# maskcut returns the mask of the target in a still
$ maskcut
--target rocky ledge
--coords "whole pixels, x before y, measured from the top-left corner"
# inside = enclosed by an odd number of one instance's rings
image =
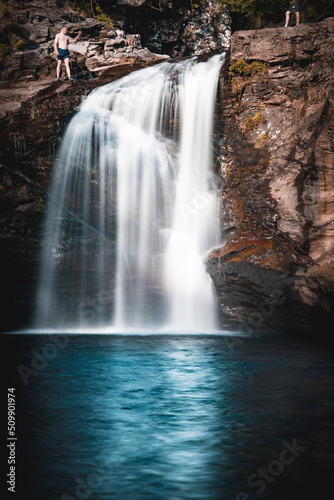
[[[224,180],[221,217],[222,221],[224,245],[211,253],[206,266],[216,285],[223,322],[226,327],[243,329],[247,331],[274,330],[333,337],[334,330],[334,102],[333,98],[334,64],[333,44],[334,40],[334,19],[330,18],[320,23],[289,28],[237,32],[232,35],[230,62],[225,71],[224,97],[220,104],[224,139],[221,173]]]
[[[195,10],[191,11],[187,9],[177,12],[167,4],[165,9],[161,8],[157,15],[152,15],[155,11],[145,5],[146,2],[117,2],[127,7],[114,20],[106,16],[106,22],[91,18],[85,18],[70,5],[74,2],[60,2],[56,0],[38,1],[31,2],[11,2],[12,6],[11,10],[5,7],[3,35],[0,34],[0,42],[7,41],[0,46],[0,68],[1,89],[20,81],[33,81],[54,76],[56,59],[53,48],[54,38],[62,26],[67,25],[69,36],[75,37],[79,30],[83,33],[78,42],[70,45],[73,73],[82,75],[86,73],[94,76],[102,74],[111,67],[121,64],[144,64],[164,58],[196,55],[225,50],[229,47],[231,31],[231,20],[225,8],[217,0],[213,0],[197,5]],[[22,50],[7,54],[5,48],[7,43],[8,48],[22,47]],[[60,8],[59,3],[66,4]]]

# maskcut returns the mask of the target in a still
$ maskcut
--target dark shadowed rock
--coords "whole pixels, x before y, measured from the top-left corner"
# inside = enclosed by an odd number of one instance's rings
[[[117,4],[120,5],[125,5],[133,7],[137,7],[141,5],[147,1],[148,0],[117,0]]]
[[[161,1],[161,9],[152,10],[152,6],[145,3],[141,7],[129,9],[129,16],[127,25],[141,35],[143,45],[149,48],[152,52],[170,55],[174,57],[194,55],[226,50],[229,46],[231,33],[231,19],[225,6],[217,0],[209,0],[205,2],[192,3],[194,8],[190,9],[191,3],[183,9],[173,9],[173,2]]]

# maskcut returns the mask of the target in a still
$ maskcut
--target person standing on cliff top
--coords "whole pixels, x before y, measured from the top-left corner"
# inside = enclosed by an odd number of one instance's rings
[[[68,46],[70,42],[75,43],[80,37],[82,33],[79,30],[77,37],[74,39],[67,35],[67,28],[68,27],[64,26],[60,29],[60,33],[56,35],[54,43],[54,51],[57,56],[58,61],[57,66],[57,74],[56,81],[59,81],[61,69],[62,61],[64,60],[67,73],[69,81],[74,79],[71,76],[69,61],[69,53]]]
[[[297,0],[291,4],[286,12],[286,18],[285,27],[288,27],[289,23],[290,16],[291,12],[294,12],[296,16],[296,23],[297,27],[299,25],[300,17],[300,6],[301,0]]]

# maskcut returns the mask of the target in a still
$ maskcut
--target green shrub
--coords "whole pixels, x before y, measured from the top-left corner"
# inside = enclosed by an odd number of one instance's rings
[[[251,83],[251,81],[249,80],[245,80],[241,77],[236,76],[238,77],[232,77],[232,91],[235,96],[239,96],[241,95],[243,90],[247,84]]]
[[[248,63],[242,59],[240,59],[230,65],[229,70],[230,74],[233,75],[239,75],[243,77],[247,76],[251,76],[257,73],[263,73],[266,69],[266,64],[260,61],[253,61],[252,63]]]
[[[0,43],[0,60],[2,60],[11,50],[10,45],[9,45],[6,43]]]
[[[248,75],[249,65],[242,59],[240,59],[230,65],[229,69],[230,73],[238,74],[242,76],[246,76]]]
[[[86,0],[77,0],[76,2],[75,0],[74,6],[77,12],[79,12],[82,16],[87,17],[91,17],[92,15],[90,2]]]
[[[15,34],[13,34],[11,38],[11,42],[10,47],[12,51],[17,51],[23,49],[23,48],[25,44],[24,40]]]
[[[252,28],[261,28],[267,26],[275,26],[284,22],[285,13],[292,0],[219,0],[220,3],[227,6],[233,15],[235,25],[233,29],[244,29],[243,24],[247,19],[247,29]],[[333,17],[333,0],[302,0],[301,5],[301,22],[317,22],[329,17]]]
[[[251,116],[247,118],[245,125],[245,131],[247,132],[257,129],[259,125],[263,122],[263,118],[261,114],[262,113],[258,113],[254,116]]]
[[[100,7],[96,7],[96,13],[97,11],[96,20],[97,20],[106,24],[111,30],[114,26],[114,22],[112,18],[103,12],[101,8]]]
[[[266,68],[266,64],[260,61],[253,61],[251,64],[251,73],[252,75],[256,73],[261,73],[265,72]]]
[[[74,5],[75,9],[79,12],[85,17],[95,17],[95,19],[106,24],[111,30],[115,24],[113,20],[100,6],[97,2],[92,3],[86,0],[76,0]]]
[[[8,8],[1,0],[0,3],[0,22],[1,22],[5,19],[9,19],[11,16],[10,10]]]

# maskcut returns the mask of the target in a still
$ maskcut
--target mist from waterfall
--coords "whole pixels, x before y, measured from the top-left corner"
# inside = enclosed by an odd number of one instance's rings
[[[218,55],[202,63],[195,58],[178,62],[167,62],[138,71],[93,91],[84,102],[69,124],[61,145],[51,187],[46,219],[45,239],[41,259],[41,269],[37,302],[36,328],[105,328],[111,331],[125,331],[155,328],[182,331],[210,331],[217,327],[215,294],[211,278],[205,271],[204,258],[217,243],[219,227],[217,187],[211,168],[213,120],[218,79],[223,57]]]

